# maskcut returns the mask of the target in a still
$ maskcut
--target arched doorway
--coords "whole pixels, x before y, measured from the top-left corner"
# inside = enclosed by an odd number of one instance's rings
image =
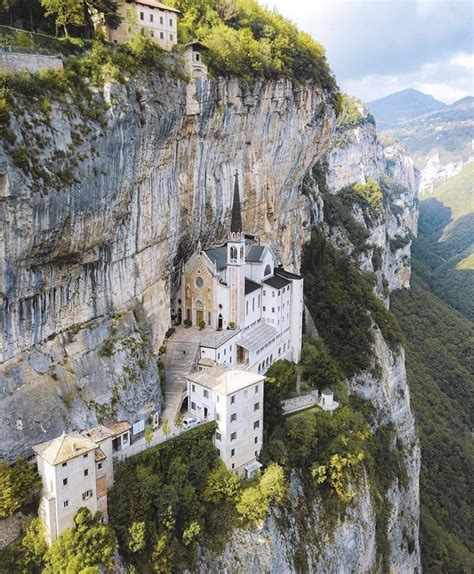
[[[219,314],[218,319],[218,330],[222,330],[223,328],[223,318],[222,314]]]
[[[204,319],[203,305],[201,301],[197,300],[195,304],[196,314],[196,325],[199,325],[201,321],[205,320]]]

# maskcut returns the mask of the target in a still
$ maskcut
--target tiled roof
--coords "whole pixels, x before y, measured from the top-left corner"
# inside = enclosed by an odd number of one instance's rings
[[[99,425],[91,429],[83,431],[81,431],[81,435],[85,436],[85,437],[90,439],[97,443],[101,442],[106,439],[114,436],[114,433],[108,428],[102,425]]]
[[[212,368],[186,375],[186,378],[192,382],[211,388],[220,393],[227,395],[251,385],[264,380],[264,376],[260,374],[229,367],[224,364],[220,364]]]
[[[261,288],[262,286],[261,284],[254,281],[248,278],[245,278],[245,295],[249,294]]]
[[[159,2],[155,0],[135,0],[135,4],[140,4],[154,8],[159,8],[157,9],[165,10],[177,13],[181,13],[180,11],[173,7],[168,6]]]
[[[263,283],[272,287],[276,289],[280,289],[291,283],[291,281],[278,275],[274,275],[264,280]]]
[[[99,447],[95,452],[95,461],[97,462],[103,460],[104,460],[107,458],[104,452]]]
[[[276,267],[275,266],[274,271],[275,274],[291,280],[294,279],[302,279],[304,278],[300,275],[295,274],[288,271],[287,271],[281,267]]]
[[[109,424],[108,427],[114,434],[116,436],[125,432],[131,429],[131,424],[127,421],[120,421]]]
[[[52,465],[57,465],[84,454],[98,448],[96,443],[78,433],[72,433],[68,435],[65,434],[52,440],[34,446],[33,449],[38,455]]]

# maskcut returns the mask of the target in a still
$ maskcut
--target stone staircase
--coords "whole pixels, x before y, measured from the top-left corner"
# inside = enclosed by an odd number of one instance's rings
[[[162,420],[166,417],[172,429],[175,425],[175,420],[180,408],[184,392],[186,391],[186,381],[185,376],[195,370],[198,361],[199,343],[195,342],[188,342],[170,339],[167,344],[165,360],[165,398],[164,396],[165,407],[162,413]]]

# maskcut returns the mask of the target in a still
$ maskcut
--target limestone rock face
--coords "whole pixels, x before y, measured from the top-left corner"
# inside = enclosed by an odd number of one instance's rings
[[[2,224],[0,283],[2,334],[0,341],[0,414],[1,456],[27,455],[30,445],[75,427],[82,427],[113,414],[133,421],[152,409],[160,411],[159,379],[154,356],[170,324],[170,302],[175,266],[194,249],[199,238],[204,246],[223,240],[228,230],[234,174],[238,170],[246,231],[272,244],[285,264],[298,269],[301,249],[310,233],[308,202],[298,189],[307,170],[328,148],[335,122],[334,110],[328,105],[328,95],[310,85],[295,87],[289,81],[257,82],[249,87],[236,80],[197,80],[191,95],[184,82],[152,75],[145,80],[107,86],[88,102],[55,102],[48,121],[33,105],[9,121],[18,145],[29,151],[26,165],[15,164],[6,149],[0,150],[0,200]],[[137,302],[143,308],[152,348],[145,349],[134,384],[123,370],[127,357],[101,355],[101,348],[116,317],[119,323]],[[63,396],[69,392],[82,394],[69,408]],[[103,410],[113,395],[116,400],[114,413]],[[126,340],[137,328],[131,327],[122,334]],[[193,114],[187,114],[192,96]],[[16,424],[21,417],[23,427],[18,431]],[[61,366],[67,358],[72,367]]]

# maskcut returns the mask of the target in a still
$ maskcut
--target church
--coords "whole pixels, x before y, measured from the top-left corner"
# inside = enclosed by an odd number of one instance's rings
[[[243,227],[238,177],[236,173],[235,179],[229,239],[224,245],[203,250],[199,244],[197,251],[182,265],[180,289],[175,308],[176,317],[187,326],[198,326],[203,330],[200,339],[200,360],[208,359],[207,365],[222,363],[263,374],[274,361],[285,358],[298,364],[301,356],[303,305],[303,278],[278,266],[272,247],[261,245],[258,240],[246,238]]]

